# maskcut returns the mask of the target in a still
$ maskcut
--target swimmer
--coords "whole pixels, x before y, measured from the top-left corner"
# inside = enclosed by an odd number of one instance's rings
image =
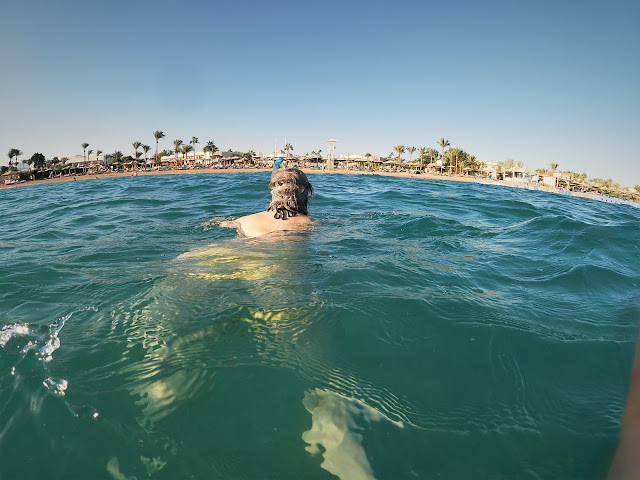
[[[622,419],[619,444],[607,477],[609,480],[620,479],[636,479],[640,478],[640,335],[636,344],[636,349],[632,369],[632,373],[629,391],[625,410]]]
[[[278,159],[274,161],[271,177],[273,180],[273,178],[278,171],[279,169],[283,169],[286,168],[286,164],[284,159],[282,158],[278,158]]]
[[[273,168],[274,172],[275,171],[281,168],[286,168],[286,166],[284,158],[278,158],[278,159],[274,161]]]
[[[310,226],[313,220],[307,216],[308,210],[308,204],[313,192],[312,186],[303,172],[294,168],[287,168],[274,171],[269,187],[272,197],[268,209],[265,211],[242,217],[234,222],[247,237],[255,237],[278,231],[297,230]]]

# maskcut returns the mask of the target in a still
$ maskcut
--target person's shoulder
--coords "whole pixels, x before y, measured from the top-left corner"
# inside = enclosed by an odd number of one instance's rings
[[[236,222],[242,223],[243,222],[256,220],[262,217],[262,215],[263,217],[265,212],[256,212],[258,213],[251,214],[241,217],[236,220]]]
[[[262,235],[270,230],[269,223],[269,217],[268,212],[260,212],[242,217],[236,220],[239,229],[245,236],[250,237],[258,236]]]
[[[292,220],[296,223],[304,224],[306,223],[310,223],[314,222],[314,219],[306,215],[302,214],[297,215],[289,218]]]

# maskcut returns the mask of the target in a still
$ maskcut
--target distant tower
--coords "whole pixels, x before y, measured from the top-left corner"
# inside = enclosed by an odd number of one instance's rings
[[[334,164],[335,156],[335,143],[338,141],[335,139],[330,139],[326,141],[329,143],[329,154],[328,158],[329,166],[330,170],[335,168],[335,162]]]

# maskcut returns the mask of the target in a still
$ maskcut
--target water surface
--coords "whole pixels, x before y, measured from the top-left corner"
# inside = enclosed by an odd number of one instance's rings
[[[246,240],[218,223],[266,208],[269,173],[116,178],[32,186],[1,191],[0,278],[0,477],[5,478],[310,478],[603,478],[615,446],[640,316],[640,212],[630,207],[493,186],[371,176],[311,175],[315,193],[309,213],[322,221],[310,233]]]

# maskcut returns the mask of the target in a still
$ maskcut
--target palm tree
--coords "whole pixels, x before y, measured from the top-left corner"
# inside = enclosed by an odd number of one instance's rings
[[[551,163],[550,165],[550,169],[551,168],[553,172],[555,172],[559,165],[560,164],[555,163]]]
[[[173,142],[176,160],[177,162],[178,155],[181,150],[181,146],[183,143],[184,142],[180,139],[177,139]]]
[[[406,148],[406,149],[410,156],[409,161],[410,164],[412,160],[412,156],[415,151],[416,151],[416,147],[414,146],[410,146]]]
[[[444,151],[445,147],[450,146],[450,143],[448,139],[441,138],[437,143],[441,146],[442,152],[442,158],[444,162]]]
[[[206,152],[210,152],[210,158],[212,161],[213,157],[213,154],[218,151],[218,149],[214,143],[213,141],[208,141],[206,145],[203,150],[206,154]]]
[[[435,162],[441,154],[435,149],[433,148],[428,148],[426,152],[427,157],[430,159],[430,163],[435,163]]]
[[[187,154],[193,150],[193,147],[190,145],[184,145],[182,148],[182,152],[184,156],[185,161],[187,157]]]
[[[428,149],[425,147],[419,147],[418,151],[419,153],[419,160],[421,165],[423,165],[425,159],[428,155]]]
[[[96,162],[98,165],[99,161],[99,156],[103,153],[102,150],[97,150],[96,153]]]
[[[18,163],[18,157],[21,155],[23,155],[23,152],[21,150],[17,149],[15,149],[15,159],[16,157],[15,163],[17,167]]]
[[[58,164],[60,163],[60,159],[56,156],[49,161],[49,164],[53,174],[57,173],[58,169]]]
[[[397,145],[393,147],[393,150],[398,153],[398,162],[402,162],[402,158],[401,156],[403,152],[404,154],[406,147],[403,145]]]
[[[111,156],[112,158],[116,158],[115,159],[112,163],[115,163],[117,168],[119,165],[119,160],[123,155],[121,151],[115,151]]]
[[[463,150],[461,150],[461,154],[460,154],[458,159],[459,163],[459,173],[463,174],[464,172],[465,166],[466,168],[469,164],[469,154]]]
[[[242,157],[248,161],[252,163],[253,163],[253,157],[255,156],[255,152],[253,150],[249,150],[249,151],[243,154]]]
[[[11,148],[7,154],[7,155],[9,158],[9,166],[10,168],[12,163],[11,161],[14,157],[16,158],[15,163],[16,167],[17,165],[17,156],[22,154],[22,153],[19,149]]]
[[[139,158],[138,151],[138,150],[142,144],[138,141],[134,141],[132,144],[135,150],[135,158],[137,159]]]
[[[467,155],[467,159],[469,163],[469,165],[473,170],[477,170],[478,166],[477,165],[476,157],[472,155]]]
[[[294,148],[290,143],[287,143],[284,148],[287,153],[287,157],[289,157]]]
[[[165,136],[163,132],[158,130],[159,131],[154,131],[153,134],[156,141],[156,150],[155,157],[156,163],[158,160],[158,143],[159,139],[164,138]]]
[[[66,162],[68,161],[68,157],[63,157],[58,159],[58,157],[54,157],[52,160],[52,164],[56,167],[54,167],[56,172],[64,170]],[[57,164],[60,164],[60,167],[58,168]]]
[[[196,156],[195,145],[198,144],[199,144],[199,140],[197,137],[193,136],[191,141],[190,142],[193,147],[194,156],[193,158],[195,163]]]
[[[144,152],[145,161],[145,165],[146,167],[147,159],[147,154],[151,147],[148,145],[142,145],[142,148]]]
[[[447,167],[448,167],[452,166],[456,158],[454,149],[452,148],[451,148],[445,152],[442,158],[442,166],[444,167],[446,163]]]
[[[452,158],[455,159],[455,172],[457,175],[458,171],[458,162],[459,158],[463,156],[464,152],[459,148],[452,148],[450,150]]]
[[[83,162],[86,162],[86,149],[89,145],[89,144],[85,142],[86,143],[82,143],[83,151]]]
[[[93,152],[93,149],[89,149],[88,151],[87,149],[87,162],[90,163],[90,156]]]

